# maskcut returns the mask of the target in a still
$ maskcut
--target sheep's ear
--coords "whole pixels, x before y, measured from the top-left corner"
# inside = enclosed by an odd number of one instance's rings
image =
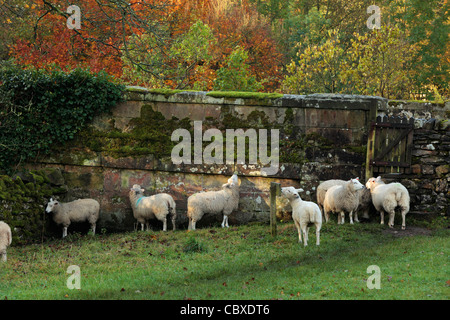
[[[299,189],[295,189],[296,191],[300,193],[300,192],[304,192],[304,189],[300,188]]]
[[[359,181],[359,177],[358,177],[356,178],[354,179],[358,181]]]
[[[376,179],[376,181],[380,181],[381,180],[381,176],[378,176]]]

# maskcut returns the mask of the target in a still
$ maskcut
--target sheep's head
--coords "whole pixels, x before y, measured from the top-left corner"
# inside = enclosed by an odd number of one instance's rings
[[[349,182],[351,185],[353,189],[353,190],[357,191],[355,190],[360,190],[365,188],[364,185],[359,182],[359,177],[355,179],[350,179]]]
[[[305,190],[301,189],[302,188],[296,189],[293,187],[283,187],[282,189],[281,187],[281,192],[282,196],[286,197],[287,199],[292,200],[299,198],[300,198],[299,194],[297,193],[302,192]]]
[[[54,210],[59,206],[59,202],[57,200],[53,200],[51,197],[50,200],[48,203],[45,211],[48,213],[52,212]]]
[[[238,185],[238,177],[236,173],[235,172],[232,176],[232,177],[229,178],[228,181],[229,184],[232,183],[235,185]]]
[[[134,184],[132,188],[130,190],[135,192],[138,193],[143,193],[145,190],[141,188],[141,186],[137,184]]]
[[[375,188],[376,184],[381,183],[382,183],[381,177],[379,176],[376,178],[373,177],[369,179],[366,183],[366,188],[368,188],[370,190]]]

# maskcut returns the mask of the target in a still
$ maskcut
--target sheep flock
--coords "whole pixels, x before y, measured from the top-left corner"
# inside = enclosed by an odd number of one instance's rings
[[[402,230],[406,228],[405,217],[409,210],[410,200],[408,190],[401,184],[397,182],[386,184],[379,178],[371,177],[364,186],[357,177],[347,180],[328,180],[319,184],[316,191],[316,202],[302,200],[300,193],[305,190],[289,186],[281,188],[281,199],[286,199],[292,208],[292,218],[297,229],[299,241],[307,247],[309,226],[315,226],[316,234],[316,245],[320,245],[320,232],[323,220],[327,223],[330,218],[330,213],[337,214],[337,224],[344,224],[346,213],[349,217],[350,224],[359,222],[358,213],[362,214],[363,218],[368,218],[369,209],[372,205],[380,215],[381,224],[384,224],[384,212],[389,214],[388,226],[393,229],[395,213],[399,212],[402,218]],[[196,228],[196,224],[205,214],[222,215],[222,228],[229,227],[228,216],[238,209],[239,203],[239,179],[235,172],[219,190],[212,190],[195,193],[188,197],[186,215],[188,219],[188,230],[193,232]],[[144,189],[136,183],[129,191],[130,206],[137,223],[141,225],[141,230],[149,230],[149,221],[155,219],[163,222],[163,231],[167,231],[167,218],[171,217],[172,229],[176,230],[176,204],[172,196],[167,193],[161,193],[148,196],[144,196]],[[46,207],[46,213],[52,214],[53,221],[63,227],[62,237],[66,238],[68,228],[72,222],[89,222],[91,226],[93,235],[95,235],[96,224],[100,216],[100,203],[94,199],[81,199],[64,203],[51,198]],[[11,228],[4,222],[0,220],[0,258],[6,262],[6,248],[11,244],[12,238]]]

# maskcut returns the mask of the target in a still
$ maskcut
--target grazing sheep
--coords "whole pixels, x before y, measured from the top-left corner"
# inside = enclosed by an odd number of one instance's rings
[[[88,221],[91,225],[92,231],[95,236],[96,223],[99,217],[99,212],[100,206],[97,200],[91,199],[79,199],[71,202],[65,203],[60,202],[51,198],[46,208],[47,213],[53,212],[53,219],[55,223],[63,225],[63,238],[67,236],[67,229],[72,222],[81,222]]]
[[[308,225],[314,224],[316,228],[316,245],[320,245],[320,231],[322,223],[322,215],[320,209],[317,204],[309,201],[303,201],[297,192],[303,192],[303,189],[296,189],[293,187],[285,187],[281,189],[281,194],[288,199],[291,205],[292,209],[292,217],[297,228],[298,233],[299,237],[299,242],[302,242],[301,234],[303,233],[304,241],[304,246],[307,246],[309,226]]]
[[[317,188],[316,195],[317,199],[317,203],[322,212],[324,211],[323,205],[324,203],[326,193],[328,189],[336,185],[343,185],[347,182],[344,180],[334,179],[332,180],[328,180],[321,183]],[[324,214],[325,221],[328,222],[328,217],[329,216]]]
[[[205,213],[212,213],[214,214],[223,213],[224,217],[221,226],[224,227],[229,227],[228,222],[228,215],[238,208],[239,202],[239,189],[238,178],[236,174],[229,178],[227,183],[222,185],[222,190],[218,191],[214,191],[202,192],[191,195],[188,199],[187,210],[187,215],[189,219],[189,223],[188,230],[195,230],[196,222],[200,220]]]
[[[389,228],[394,226],[395,209],[399,208],[402,216],[402,229],[406,229],[405,221],[405,217],[410,208],[410,198],[408,190],[401,184],[397,182],[386,184],[382,181],[380,175],[376,178],[372,177],[367,181],[366,186],[370,190],[374,207],[380,213],[381,219],[381,224],[384,224],[384,212],[389,213]]]
[[[149,220],[155,218],[162,222],[163,222],[163,231],[167,231],[167,216],[170,212],[173,228],[174,231],[176,228],[175,222],[176,218],[176,204],[172,197],[166,193],[161,193],[146,197],[143,195],[144,189],[141,189],[140,185],[135,184],[130,190],[129,196],[134,216],[141,225],[141,230],[144,231],[144,223],[147,231],[149,228]]]
[[[326,193],[324,203],[324,214],[327,218],[329,211],[334,212],[340,214],[340,218],[338,215],[338,224],[343,224],[344,222],[345,213],[348,212],[350,219],[350,223],[353,224],[353,212],[356,212],[359,203],[359,199],[358,190],[365,188],[358,180],[358,178],[354,179],[351,179],[343,185],[336,185],[330,188]]]
[[[5,262],[7,261],[7,254],[6,250],[9,245],[10,245],[12,241],[12,237],[11,230],[9,226],[9,225],[2,221],[0,221],[0,256],[2,256],[2,261]]]

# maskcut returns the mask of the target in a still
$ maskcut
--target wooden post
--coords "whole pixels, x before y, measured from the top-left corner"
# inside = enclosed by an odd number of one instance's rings
[[[370,177],[371,179],[373,172],[373,167],[371,163],[373,159],[375,146],[374,147],[375,139],[375,135],[376,129],[374,125],[372,125],[369,130],[368,137],[367,149],[366,158],[365,178],[366,182]]]
[[[270,219],[271,233],[273,237],[276,237],[277,233],[276,218],[276,203],[277,195],[278,197],[281,193],[281,186],[279,183],[271,182],[270,189]]]
[[[367,181],[371,176],[372,178],[373,171],[373,167],[371,163],[369,163],[373,160],[375,145],[374,146],[375,140],[375,134],[376,130],[374,126],[372,125],[372,121],[376,121],[377,117],[377,106],[378,105],[374,104],[370,106],[368,120],[368,137],[366,156],[365,180]]]

